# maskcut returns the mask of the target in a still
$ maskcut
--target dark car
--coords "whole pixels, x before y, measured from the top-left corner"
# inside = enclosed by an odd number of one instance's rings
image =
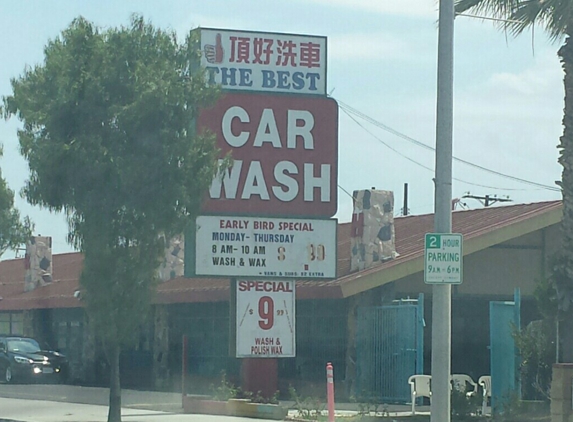
[[[10,383],[17,381],[22,382],[45,381],[47,382],[52,381],[62,382],[66,380],[68,372],[68,361],[66,357],[57,351],[42,349],[39,344],[35,339],[27,337],[7,336],[0,336],[0,382]]]

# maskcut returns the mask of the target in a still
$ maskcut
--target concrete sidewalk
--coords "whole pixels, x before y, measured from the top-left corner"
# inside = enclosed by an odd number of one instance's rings
[[[0,420],[23,422],[103,422],[107,421],[108,406],[33,400],[0,398]],[[252,422],[253,419],[212,415],[193,415],[147,410],[122,408],[122,421],[127,422],[218,422],[224,421],[233,422]]]
[[[27,399],[0,398],[0,421],[13,422],[107,422],[108,406]],[[123,407],[122,412],[122,421],[128,422],[250,422],[254,420],[249,418],[215,415],[198,415],[129,408]],[[389,412],[386,416],[394,417],[406,416],[411,413],[389,408]],[[357,415],[355,410],[336,410],[336,416],[347,416]],[[293,417],[297,416],[296,411],[290,411],[288,416]],[[257,421],[265,422],[264,418]]]
[[[12,385],[0,384],[0,397],[8,398],[38,400],[107,406],[109,402],[109,388],[89,387],[66,385],[27,384],[19,385]],[[122,389],[122,407],[149,410],[153,410],[174,413],[182,413],[182,397],[180,393],[172,393],[149,391],[145,391]]]
[[[64,385],[50,385],[32,384],[30,385],[0,385],[0,418],[29,422],[93,422],[106,421],[109,401],[109,389],[105,388]],[[222,420],[221,416],[209,415],[195,415],[183,414],[181,393],[160,392],[122,389],[122,413],[126,422],[131,422],[144,417],[145,422],[158,422],[203,421]],[[378,412],[387,411],[387,416],[406,416],[411,414],[410,405],[385,405],[378,408]],[[360,407],[355,403],[335,403],[335,415],[344,416],[356,415]],[[290,409],[288,413],[290,417],[300,416],[292,401],[281,401],[282,405]],[[417,413],[429,414],[429,406],[416,406]],[[14,410],[8,415],[6,409],[8,404],[7,400],[13,400]],[[240,419],[251,420],[243,418],[231,418],[232,422]],[[326,403],[322,406],[326,410]]]

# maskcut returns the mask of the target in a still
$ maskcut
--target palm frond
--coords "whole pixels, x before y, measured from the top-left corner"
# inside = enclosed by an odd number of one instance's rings
[[[470,10],[479,15],[503,20],[498,24],[502,29],[507,30],[514,36],[518,35],[530,26],[537,25],[543,27],[553,41],[559,41],[568,30],[573,30],[573,2],[569,0],[455,0],[455,11],[459,14]]]
[[[518,0],[455,0],[455,9],[456,13],[462,13],[469,10],[488,16],[501,19],[507,18],[511,13],[511,11],[521,2]]]

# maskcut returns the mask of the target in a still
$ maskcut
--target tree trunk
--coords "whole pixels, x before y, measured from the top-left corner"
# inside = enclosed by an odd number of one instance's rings
[[[109,401],[108,422],[121,422],[121,396],[120,375],[119,368],[120,348],[118,344],[111,347],[109,356],[110,360],[110,390]]]
[[[563,199],[563,215],[561,224],[562,240],[562,247],[560,261],[560,266],[557,270],[558,274],[555,278],[556,286],[559,302],[560,313],[563,318],[560,331],[563,340],[561,346],[562,356],[560,361],[573,364],[573,229],[573,42],[569,33],[567,35],[565,42],[558,52],[564,73],[564,101],[563,132],[558,147],[560,151],[559,162],[563,167],[560,185]]]

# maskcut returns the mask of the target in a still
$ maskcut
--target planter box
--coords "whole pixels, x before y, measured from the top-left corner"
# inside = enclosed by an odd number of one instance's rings
[[[183,405],[184,413],[193,414],[204,414],[221,415],[245,417],[266,419],[279,420],[284,420],[289,410],[281,405],[254,403],[247,399],[230,399],[227,401],[218,401],[210,399],[208,396],[183,396]]]
[[[184,413],[193,414],[201,414],[224,415],[228,415],[228,403],[225,401],[221,401],[213,400],[205,396],[183,396],[183,409]]]
[[[520,409],[524,414],[533,415],[550,415],[550,403],[546,401],[530,400],[520,400]]]
[[[273,404],[266,404],[250,403],[252,413],[248,416],[255,418],[269,419],[276,420],[283,420],[287,417],[288,409],[282,406]],[[254,407],[254,413],[253,409]]]
[[[228,399],[227,406],[228,414],[234,416],[243,416],[247,414],[250,410],[250,405],[252,404],[250,399]]]
[[[230,399],[228,403],[229,415],[235,416],[267,419],[282,420],[286,417],[288,410],[282,406],[273,404],[253,403],[249,400],[237,399]]]

